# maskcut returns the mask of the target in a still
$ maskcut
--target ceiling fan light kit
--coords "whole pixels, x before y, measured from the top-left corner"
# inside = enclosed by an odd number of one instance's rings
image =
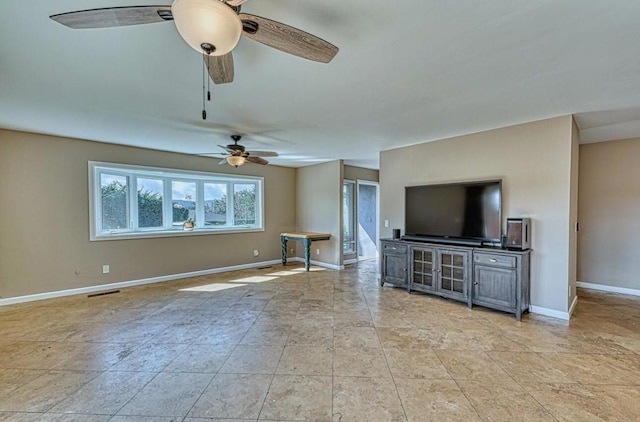
[[[242,33],[243,25],[237,13],[224,3],[218,0],[175,0],[171,7],[175,25],[180,35],[188,45],[200,53],[205,52],[214,56],[221,56],[230,52],[237,44]]]
[[[241,156],[230,156],[226,158],[228,164],[229,164],[237,168],[237,167],[241,166],[246,163],[244,162],[246,161],[245,157]]]

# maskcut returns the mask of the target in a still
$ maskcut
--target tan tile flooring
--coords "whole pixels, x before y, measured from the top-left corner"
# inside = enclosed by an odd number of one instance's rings
[[[640,420],[640,298],[583,291],[572,324],[532,315],[518,323],[513,316],[480,308],[470,310],[460,303],[377,285],[375,261],[338,272],[316,268],[308,274],[298,265],[236,272],[126,289],[114,295],[91,298],[76,296],[0,308],[0,421],[202,421],[206,420],[427,421],[445,420],[458,421],[551,421]]]

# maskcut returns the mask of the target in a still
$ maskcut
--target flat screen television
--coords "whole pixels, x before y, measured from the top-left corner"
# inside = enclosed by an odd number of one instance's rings
[[[417,186],[405,187],[405,238],[417,240],[446,240],[450,242],[470,243],[499,242],[501,235],[501,180],[496,180]]]

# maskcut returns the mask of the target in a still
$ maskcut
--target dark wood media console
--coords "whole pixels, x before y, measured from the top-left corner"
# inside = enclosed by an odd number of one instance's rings
[[[406,288],[408,292],[417,291],[437,295],[464,302],[470,307],[477,305],[515,314],[517,320],[521,320],[522,313],[529,311],[530,301],[530,250],[518,251],[491,248],[385,239],[381,241],[381,285],[387,283]]]

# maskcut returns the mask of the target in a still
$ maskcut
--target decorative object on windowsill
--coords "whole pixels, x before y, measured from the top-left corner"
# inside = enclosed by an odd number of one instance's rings
[[[63,13],[49,16],[52,20],[73,29],[105,28],[173,21],[179,34],[188,45],[203,55],[205,68],[215,84],[231,83],[234,78],[234,63],[232,53],[242,35],[283,52],[314,61],[325,63],[329,63],[338,52],[337,47],[322,39],[296,28],[262,17],[240,12],[242,5],[248,0],[174,0],[171,5],[110,7]],[[203,106],[202,118],[206,120],[206,110]],[[206,97],[209,101],[211,96],[208,90]]]
[[[277,157],[278,153],[271,151],[249,151],[242,145],[237,143],[242,139],[242,135],[229,135],[234,142],[235,143],[224,146],[220,145],[217,145],[225,151],[225,153],[201,153],[196,155],[214,155],[218,156],[222,155],[223,157],[219,163],[221,165],[228,164],[236,168],[243,165],[247,162],[264,165],[268,165],[268,161],[260,157]]]
[[[183,230],[188,231],[193,231],[195,226],[195,223],[193,219],[191,218],[188,219],[188,220],[184,222],[183,226]]]

